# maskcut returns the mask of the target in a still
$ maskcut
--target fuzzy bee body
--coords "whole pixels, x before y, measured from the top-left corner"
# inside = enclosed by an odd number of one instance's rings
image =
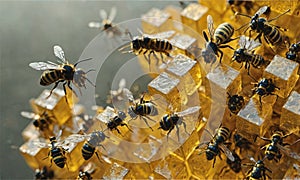
[[[270,176],[266,174],[266,171],[269,171],[271,173],[273,172],[266,167],[265,166],[263,162],[263,160],[258,160],[258,161],[254,163],[256,164],[243,164],[246,166],[251,166],[251,169],[248,170],[246,177],[246,179],[251,179],[255,180],[262,179],[266,179],[266,177],[267,175],[270,179]],[[252,158],[251,159],[252,161],[256,161]]]
[[[236,95],[230,96],[232,95],[228,94],[228,98],[226,99],[228,99],[227,103],[228,109],[229,109],[231,113],[236,114],[239,112],[244,105],[244,100],[243,96]]]
[[[286,54],[286,58],[297,62],[300,63],[300,42],[292,44],[289,48],[289,50]]]
[[[279,96],[273,93],[274,91],[275,93],[275,89],[280,89],[274,84],[272,79],[268,79],[264,78],[259,81],[259,82],[255,84],[255,86],[253,90],[254,93],[259,95],[259,100],[261,104],[261,97],[269,95],[274,95]]]
[[[53,138],[50,138],[51,146],[52,146],[49,153],[48,152],[48,156],[52,157],[51,158],[51,164],[53,160],[55,164],[60,168],[64,168],[64,167],[66,163],[67,157],[66,159],[65,154],[67,150],[59,146],[54,145],[57,143],[57,142],[55,137],[51,137]]]

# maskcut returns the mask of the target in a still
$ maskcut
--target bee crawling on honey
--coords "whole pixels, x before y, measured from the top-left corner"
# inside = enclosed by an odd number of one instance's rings
[[[158,111],[154,102],[153,101],[144,99],[146,94],[147,93],[143,93],[142,97],[140,98],[139,102],[134,102],[134,99],[130,100],[131,105],[130,106],[128,110],[128,114],[131,116],[131,120],[128,121],[130,121],[137,118],[138,117],[143,120],[148,127],[153,131],[152,127],[149,124],[147,120],[149,120],[154,122],[156,121],[149,117],[150,116],[154,116],[158,115]]]
[[[231,96],[227,91],[228,96],[227,99],[227,106],[231,113],[236,114],[240,111],[245,104],[243,96],[240,96],[236,94]]]
[[[265,157],[269,160],[273,160],[276,162],[277,162],[281,159],[282,155],[280,151],[284,152],[288,156],[298,160],[300,160],[300,156],[290,150],[289,148],[285,147],[286,146],[291,146],[290,144],[286,143],[283,142],[283,139],[289,136],[289,134],[285,135],[284,135],[282,131],[276,131],[272,134],[271,138],[259,137],[262,139],[268,142],[270,142],[269,143],[261,147],[261,150],[266,150],[264,151]],[[299,142],[300,142],[300,139],[297,140],[297,141],[292,144],[293,145]]]
[[[66,60],[63,49],[60,46],[56,45],[53,47],[54,53],[54,55],[59,59],[58,62],[62,64],[59,65],[50,61],[44,62],[34,62],[29,64],[29,66],[36,70],[44,71],[40,79],[40,85],[45,86],[55,83],[54,87],[52,88],[48,97],[50,97],[53,91],[58,85],[59,83],[63,83],[63,88],[66,96],[67,92],[66,91],[66,85],[73,91],[76,96],[77,96],[76,92],[73,90],[71,86],[70,87],[71,81],[79,90],[81,95],[81,91],[80,88],[82,87],[86,88],[85,82],[88,81],[91,85],[95,87],[95,86],[86,76],[88,72],[95,71],[93,68],[87,71],[86,72],[81,69],[75,67],[79,64],[79,63],[91,60],[92,58],[81,60],[74,64],[75,65],[71,64]]]
[[[283,43],[289,42],[288,37],[283,34],[282,31],[286,29],[284,29],[278,26],[269,23],[275,20],[289,12],[290,12],[290,9],[289,9],[277,16],[271,19],[267,19],[263,17],[260,16],[264,14],[269,14],[270,8],[269,6],[263,6],[252,16],[245,14],[244,14],[237,12],[236,15],[244,16],[250,18],[250,23],[245,24],[236,30],[239,30],[247,26],[249,26],[243,31],[245,32],[250,28],[251,28],[249,37],[250,36],[251,38],[251,31],[254,31],[259,34],[254,38],[254,41],[258,39],[261,44],[261,36],[263,36],[268,45],[279,45]]]
[[[251,163],[243,164],[243,166],[249,166],[251,167],[246,174],[246,179],[258,179],[256,180],[261,179],[266,179],[266,175],[270,180],[272,178],[265,172],[267,171],[271,173],[273,172],[265,166],[263,162],[265,158],[261,160],[255,161],[253,157],[252,157],[249,159],[255,163],[256,164],[249,164]]]
[[[89,22],[88,27],[91,28],[101,29],[101,30],[106,32],[108,36],[108,37],[121,36],[122,34],[121,30],[116,26],[113,24],[113,20],[115,19],[117,12],[117,11],[116,7],[112,7],[110,12],[109,16],[108,16],[106,11],[102,9],[99,10],[99,14],[101,19],[102,19],[102,22],[93,22],[95,21]]]
[[[205,129],[206,133],[210,135],[212,139],[208,142],[204,142],[200,144],[196,147],[196,149],[201,148],[205,145],[205,149],[200,152],[201,155],[204,151],[206,153],[206,157],[209,161],[213,159],[213,168],[216,160],[216,156],[220,156],[218,157],[222,160],[221,156],[221,152],[223,152],[231,162],[235,161],[235,159],[232,153],[227,147],[226,145],[231,143],[227,142],[225,142],[229,139],[230,135],[230,132],[228,128],[220,126],[216,131],[216,134],[213,136],[209,131]]]
[[[286,52],[286,58],[294,61],[300,63],[300,41],[297,43],[293,43],[295,44],[290,45],[288,52]]]
[[[76,179],[79,180],[92,180],[93,178],[92,179],[92,174],[94,173],[96,168],[94,163],[90,162],[87,165],[81,168],[80,169],[80,170]]]
[[[240,48],[236,49],[232,57],[232,61],[237,61],[235,62],[241,63],[241,68],[243,63],[245,64],[245,69],[247,69],[248,73],[248,75],[253,79],[255,78],[250,75],[250,68],[251,64],[254,68],[259,68],[259,67],[267,65],[267,61],[261,55],[257,54],[254,53],[254,49],[262,44],[249,38],[245,36],[241,36],[239,42],[239,44]]]
[[[209,38],[207,35],[205,31],[203,31],[203,35],[206,41],[206,45],[205,49],[202,50],[202,57],[204,58],[204,62],[207,63],[215,63],[217,59],[216,55],[218,58],[220,53],[220,63],[221,63],[223,56],[223,52],[220,50],[224,48],[229,48],[233,50],[235,49],[231,47],[232,46],[226,44],[228,43],[236,39],[236,38],[233,39],[231,38],[234,32],[234,29],[232,25],[226,22],[219,25],[216,29],[215,31],[214,27],[212,15],[208,15],[207,18],[207,27],[209,35]]]
[[[179,112],[173,112],[165,114],[162,118],[160,122],[159,121],[160,127],[157,129],[161,129],[165,131],[168,131],[167,136],[167,141],[169,135],[176,126],[177,132],[178,141],[180,141],[179,129],[178,125],[183,125],[186,133],[189,134],[186,129],[186,123],[183,121],[185,116],[187,116],[197,112],[200,110],[200,106],[193,106],[195,107],[190,107],[183,111]]]
[[[141,55],[142,53],[144,57],[147,61],[149,65],[149,70],[150,68],[150,58],[152,53],[153,55],[157,61],[156,64],[158,64],[159,60],[156,54],[157,53],[159,53],[161,57],[161,60],[165,63],[163,59],[163,54],[167,56],[167,57],[171,57],[170,53],[173,49],[173,45],[166,39],[162,37],[166,35],[162,35],[160,34],[152,35],[146,35],[144,34],[139,30],[142,36],[139,36],[133,37],[131,33],[130,33],[127,29],[125,33],[129,35],[131,41],[129,45],[126,45],[119,49],[122,53],[132,53],[136,55]],[[127,50],[123,51],[126,47],[130,47],[130,49],[128,52]],[[148,58],[146,55],[148,52]]]
[[[261,99],[262,97],[270,95],[276,95],[278,99],[278,95],[274,93],[276,89],[280,90],[280,88],[275,85],[272,79],[270,79],[262,78],[258,83],[254,83],[253,93],[259,95],[259,100],[260,104],[262,104]]]

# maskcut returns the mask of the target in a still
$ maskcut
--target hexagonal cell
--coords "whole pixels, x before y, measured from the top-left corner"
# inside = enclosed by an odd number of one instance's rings
[[[263,76],[266,78],[272,78],[277,87],[281,89],[276,92],[280,97],[285,98],[288,96],[296,84],[297,81],[299,77],[297,74],[299,68],[299,64],[295,62],[282,57],[278,55],[275,55],[273,59],[270,64],[269,64],[265,70]]]
[[[294,91],[293,90],[287,101],[284,105],[282,109],[282,112],[280,120],[280,124],[282,124],[286,123],[291,124],[295,126],[295,128],[292,129],[294,129],[298,126],[300,125],[300,95],[298,92]]]
[[[163,11],[156,8],[153,8],[141,17],[143,30],[145,33],[149,33],[160,32],[172,29],[173,25],[172,23],[173,23],[170,19],[171,17],[169,13]]]
[[[181,13],[181,17],[182,21],[183,24],[197,32],[201,32],[202,29],[203,31],[203,27],[206,27],[206,15],[208,11],[208,8],[205,6],[198,4],[194,3],[190,3]],[[187,31],[188,34],[189,30],[190,29],[188,29],[184,27],[184,31]]]

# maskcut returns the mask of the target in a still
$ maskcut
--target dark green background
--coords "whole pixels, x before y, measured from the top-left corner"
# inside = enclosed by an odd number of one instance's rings
[[[0,76],[1,88],[0,98],[1,106],[0,110],[1,120],[1,137],[0,155],[1,159],[0,174],[0,179],[32,179],[34,173],[27,165],[17,149],[12,149],[11,146],[19,146],[24,143],[21,134],[22,131],[30,121],[28,121],[20,116],[20,111],[31,111],[29,104],[29,99],[37,96],[42,92],[43,88],[38,83],[41,72],[36,71],[30,68],[28,64],[33,61],[55,60],[52,50],[54,44],[58,44],[62,46],[68,59],[73,59],[77,60],[86,46],[100,31],[87,28],[88,21],[98,20],[98,13],[99,9],[104,9],[109,11],[112,6],[116,6],[118,10],[117,16],[114,22],[120,22],[140,17],[144,13],[148,11],[151,7],[163,8],[169,4],[179,5],[177,1],[117,1],[113,2],[105,1],[96,1],[92,2],[84,1],[57,1],[53,2],[47,1],[0,1],[0,55],[1,69]]]

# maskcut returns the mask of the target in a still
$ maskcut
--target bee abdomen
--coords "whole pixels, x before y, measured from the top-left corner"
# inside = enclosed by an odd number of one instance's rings
[[[94,153],[95,149],[95,147],[93,147],[87,143],[85,143],[82,148],[82,155],[85,160],[87,160],[91,158]]]
[[[60,156],[54,157],[53,160],[56,165],[61,168],[64,168],[64,166],[66,162],[66,158],[62,155]]]
[[[42,75],[40,81],[40,85],[45,86],[49,85],[55,82],[60,79],[61,75],[60,71],[54,70],[50,71],[45,71]]]
[[[234,30],[233,26],[228,23],[223,23],[219,25],[216,30],[214,34],[214,39],[215,39],[217,44],[221,44],[226,43],[230,39],[234,32]]]
[[[282,37],[279,30],[275,27],[272,27],[272,29],[269,34],[266,34],[266,38],[269,40],[272,45],[275,45],[282,42]]]
[[[265,61],[262,56],[261,56],[257,54],[253,55],[252,61],[252,65],[255,67],[258,67],[264,64],[265,62]]]

